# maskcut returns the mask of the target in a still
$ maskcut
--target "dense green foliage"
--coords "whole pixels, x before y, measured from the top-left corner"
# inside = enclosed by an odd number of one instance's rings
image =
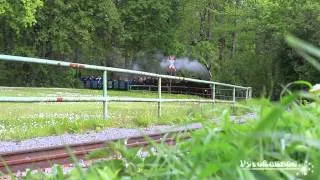
[[[284,35],[290,33],[317,45],[320,39],[320,3],[316,0],[289,0],[285,1],[271,0],[177,0],[123,0],[119,1],[107,0],[94,0],[90,1],[82,0],[21,0],[17,1],[9,0],[2,0],[0,4],[0,53],[5,54],[38,57],[101,65],[132,68],[134,63],[140,64],[140,70],[156,71],[158,67],[156,54],[160,52],[166,55],[174,55],[198,60],[211,72],[213,80],[239,84],[253,87],[253,92],[257,95],[263,94],[269,96],[273,95],[279,97],[281,86],[298,79],[310,80],[313,84],[319,79],[320,73],[316,71],[299,56],[287,46],[284,40]],[[57,86],[62,87],[79,85],[73,78],[81,76],[79,71],[69,69],[17,63],[0,62],[0,85],[17,86]],[[192,74],[182,73],[188,77]]]

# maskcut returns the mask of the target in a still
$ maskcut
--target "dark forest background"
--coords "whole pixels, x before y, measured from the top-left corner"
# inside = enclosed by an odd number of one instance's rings
[[[158,71],[159,61],[159,54],[164,57],[170,55],[189,58],[200,62],[212,75],[207,78],[216,81],[253,87],[254,96],[260,95],[278,97],[283,85],[301,79],[315,83],[320,80],[320,75],[317,71],[294,52],[284,41],[285,35],[292,34],[315,45],[320,47],[320,2],[316,0],[90,0],[2,0],[0,6],[0,54],[6,54],[69,61],[81,63],[118,67],[131,69],[138,65],[139,70],[153,72]],[[0,62],[0,86],[15,86],[80,87],[78,77],[96,72],[86,72],[72,69],[22,63]],[[181,71],[180,75],[192,77],[197,75],[187,71]]]

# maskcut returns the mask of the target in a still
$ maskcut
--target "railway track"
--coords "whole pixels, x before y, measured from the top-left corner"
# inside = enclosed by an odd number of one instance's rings
[[[71,157],[72,156],[79,160],[89,160],[88,157],[89,153],[101,150],[108,150],[108,146],[112,143],[119,142],[129,148],[150,146],[154,143],[160,143],[162,142],[171,145],[175,145],[177,139],[184,140],[190,138],[187,133],[179,131],[180,132],[161,133],[142,136],[131,137],[126,139],[117,139],[110,141],[104,142],[93,142],[87,143],[53,147],[45,148],[34,149],[30,150],[6,153],[0,154],[0,172],[7,174],[11,172],[13,173],[25,171],[27,169],[31,169],[31,170],[48,168],[55,164],[63,165],[67,164],[74,163]]]

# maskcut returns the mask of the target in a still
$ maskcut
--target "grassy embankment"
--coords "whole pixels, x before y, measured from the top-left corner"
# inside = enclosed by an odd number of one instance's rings
[[[91,130],[99,131],[106,127],[121,127],[125,128],[146,127],[154,125],[167,124],[180,124],[206,120],[210,120],[220,114],[222,109],[230,108],[230,105],[216,104],[213,109],[211,104],[185,103],[163,103],[162,118],[157,118],[157,103],[123,103],[113,102],[109,103],[109,111],[110,119],[106,120],[102,119],[102,103],[82,103],[0,103],[0,140],[18,140],[27,138],[51,135],[65,133],[79,133]],[[45,88],[10,88],[0,87],[0,96],[93,96],[103,95],[101,90],[74,89]],[[109,96],[130,97],[157,98],[157,92],[139,91],[108,91]],[[196,96],[173,94],[163,94],[163,98],[200,98]],[[241,113],[239,110],[237,113]]]
[[[310,102],[305,104],[299,104],[300,100],[296,93],[283,98],[281,102],[274,103],[264,99],[251,101],[247,107],[251,109],[251,104],[256,108],[252,110],[258,114],[258,119],[241,125],[230,123],[230,109],[226,109],[220,112],[219,116],[222,120],[218,131],[212,123],[204,123],[204,128],[192,133],[192,138],[188,141],[178,142],[174,147],[163,144],[155,145],[156,153],[150,149],[148,156],[143,158],[139,156],[140,149],[129,149],[119,144],[111,145],[107,150],[108,154],[103,153],[106,157],[116,154],[123,158],[99,162],[85,170],[76,167],[67,174],[63,173],[62,167],[54,165],[52,173],[48,175],[40,172],[35,174],[29,173],[25,179],[127,179],[229,179],[253,180],[268,179],[320,179],[320,164],[319,160],[320,156],[319,149],[320,151],[320,124],[319,120],[320,114],[320,99],[314,96],[314,102]],[[270,168],[266,170],[258,169],[252,169],[248,166],[253,164],[251,163],[270,165]],[[275,163],[287,163],[287,162],[300,164],[300,167],[287,168],[291,165],[277,168]]]

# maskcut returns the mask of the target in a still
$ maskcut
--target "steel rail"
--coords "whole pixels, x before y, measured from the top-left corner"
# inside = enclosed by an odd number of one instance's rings
[[[42,64],[51,65],[61,66],[75,68],[84,69],[88,69],[106,71],[117,72],[135,74],[153,77],[169,79],[180,80],[209,84],[221,85],[224,86],[231,87],[235,87],[241,89],[247,89],[251,87],[247,87],[222,83],[210,81],[195,79],[176,76],[164,75],[159,74],[140,71],[124,69],[120,68],[108,67],[94,65],[84,64],[74,63],[62,61],[50,60],[38,58],[34,58],[17,56],[8,55],[0,54],[0,60],[10,61],[23,62]]]
[[[187,132],[196,130],[199,128],[194,128],[192,129],[187,129],[184,131],[174,131],[162,133],[157,133],[148,135],[123,138],[106,141],[91,142],[79,144],[60,146],[45,148],[40,148],[21,151],[6,153],[0,153],[1,160],[0,163],[0,172],[7,174],[9,173],[7,169],[8,167],[11,172],[15,173],[19,171],[24,171],[28,169],[50,168],[53,164],[58,164],[62,165],[66,164],[73,163],[69,158],[72,156],[82,160],[91,160],[88,156],[91,152],[102,150],[107,151],[108,144],[123,141],[124,145],[129,148],[149,146],[155,143],[163,143],[175,145],[177,139],[182,140],[189,139],[190,136],[181,132]]]

